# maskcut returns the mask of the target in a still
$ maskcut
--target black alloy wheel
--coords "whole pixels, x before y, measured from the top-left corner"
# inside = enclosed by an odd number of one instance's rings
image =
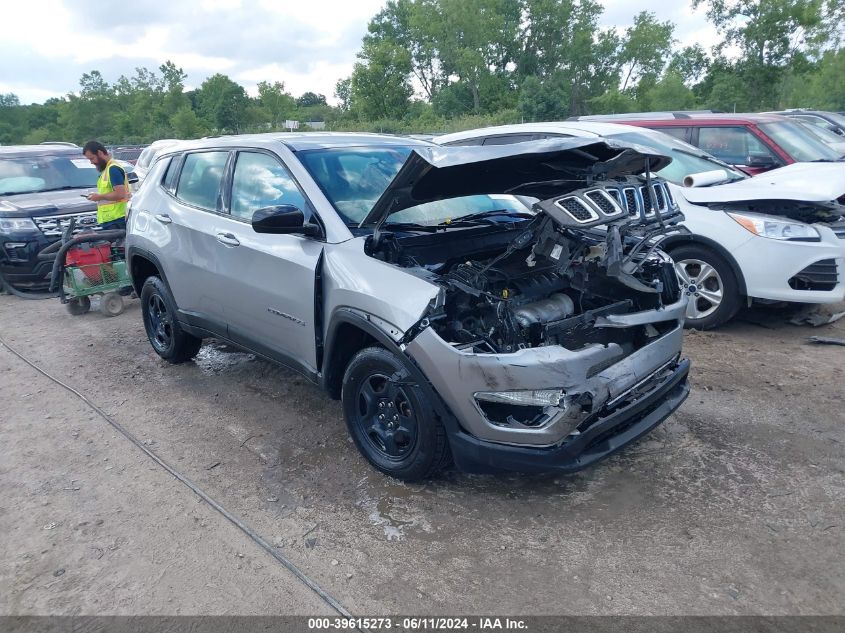
[[[380,452],[385,458],[395,461],[403,459],[413,448],[417,440],[418,426],[416,415],[410,400],[402,387],[392,377],[374,372],[361,382],[358,390],[356,415],[354,421],[373,449]]]
[[[435,412],[431,395],[416,382],[400,357],[389,350],[381,347],[368,347],[357,352],[347,365],[343,379],[341,397],[344,414],[350,435],[359,450],[375,468],[391,476],[407,481],[416,481],[433,476],[451,463],[451,454],[445,428]]]
[[[176,316],[175,304],[168,288],[159,277],[148,277],[144,283],[141,294],[141,301],[143,321],[148,338],[155,352],[161,357],[174,364],[181,363],[191,359],[198,353],[202,343],[202,339],[187,333],[180,326]]]
[[[159,353],[164,353],[171,347],[173,335],[172,324],[172,318],[162,297],[157,294],[151,294],[147,301],[146,310],[149,319],[150,341],[154,348]]]

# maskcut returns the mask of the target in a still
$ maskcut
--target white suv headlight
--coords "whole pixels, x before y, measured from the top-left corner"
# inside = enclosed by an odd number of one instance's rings
[[[25,232],[37,232],[37,228],[34,222],[29,218],[0,218],[0,233]]]
[[[792,241],[820,241],[820,236],[817,230],[809,224],[802,223],[771,216],[748,213],[739,213],[727,212],[728,215],[747,230],[756,235],[773,239]]]

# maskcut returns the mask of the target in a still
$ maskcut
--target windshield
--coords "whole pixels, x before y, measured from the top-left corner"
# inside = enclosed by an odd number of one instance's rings
[[[845,137],[840,136],[827,128],[804,121],[799,121],[799,123],[817,137],[828,145],[839,144],[845,144]]]
[[[840,114],[833,112],[826,112],[824,117],[832,122],[840,128],[845,129],[845,117]]]
[[[662,134],[651,134],[636,131],[611,135],[613,139],[645,146],[672,158],[672,162],[657,173],[668,181],[681,185],[685,177],[692,174],[716,170],[724,170],[728,175],[728,182],[746,179],[746,175],[695,147],[668,135]]]
[[[96,186],[99,174],[95,167],[82,155],[47,156],[37,156],[0,159],[0,195],[45,191],[74,188],[88,188]]]
[[[349,147],[333,149],[303,151],[298,154],[301,161],[342,218],[349,226],[357,226],[366,216],[394,178],[412,151],[409,146],[380,146],[376,147]],[[501,210],[524,213],[530,210],[512,195],[474,195],[426,203],[397,212],[390,216],[390,224],[405,223],[433,225],[450,221],[470,214]]]
[[[799,123],[792,121],[784,121],[775,123],[760,123],[758,127],[778,145],[789,154],[791,158],[797,162],[830,161],[835,161],[839,159],[840,155]]]

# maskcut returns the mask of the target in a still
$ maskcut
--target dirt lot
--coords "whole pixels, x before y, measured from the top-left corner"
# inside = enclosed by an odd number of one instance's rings
[[[469,476],[453,473],[425,485],[403,485],[371,470],[348,439],[338,404],[296,375],[211,341],[195,362],[173,368],[155,357],[144,335],[137,300],[122,316],[108,320],[96,312],[71,318],[56,301],[27,301],[3,295],[0,299],[0,336],[31,360],[79,390],[291,560],[353,614],[444,613],[566,614],[839,614],[845,604],[845,416],[842,397],[845,378],[845,348],[807,344],[810,334],[845,337],[845,320],[818,328],[737,322],[716,333],[691,333],[685,350],[693,360],[693,393],[682,409],[643,441],[593,468],[573,476]],[[331,614],[331,608],[275,560],[83,404],[0,346],[0,614]]]

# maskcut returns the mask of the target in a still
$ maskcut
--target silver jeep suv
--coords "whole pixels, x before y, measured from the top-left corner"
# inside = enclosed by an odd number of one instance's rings
[[[578,470],[606,456],[651,430],[679,407],[688,394],[689,361],[680,357],[685,304],[670,260],[658,249],[659,241],[683,218],[663,181],[650,175],[671,160],[644,148],[597,139],[556,139],[502,146],[442,148],[423,141],[380,135],[307,133],[223,137],[189,142],[168,148],[154,164],[132,207],[126,255],[142,305],[144,326],[156,354],[176,364],[194,357],[205,337],[221,339],[300,372],[341,401],[350,434],[362,454],[380,471],[407,481],[429,477],[451,463],[468,472]]]

